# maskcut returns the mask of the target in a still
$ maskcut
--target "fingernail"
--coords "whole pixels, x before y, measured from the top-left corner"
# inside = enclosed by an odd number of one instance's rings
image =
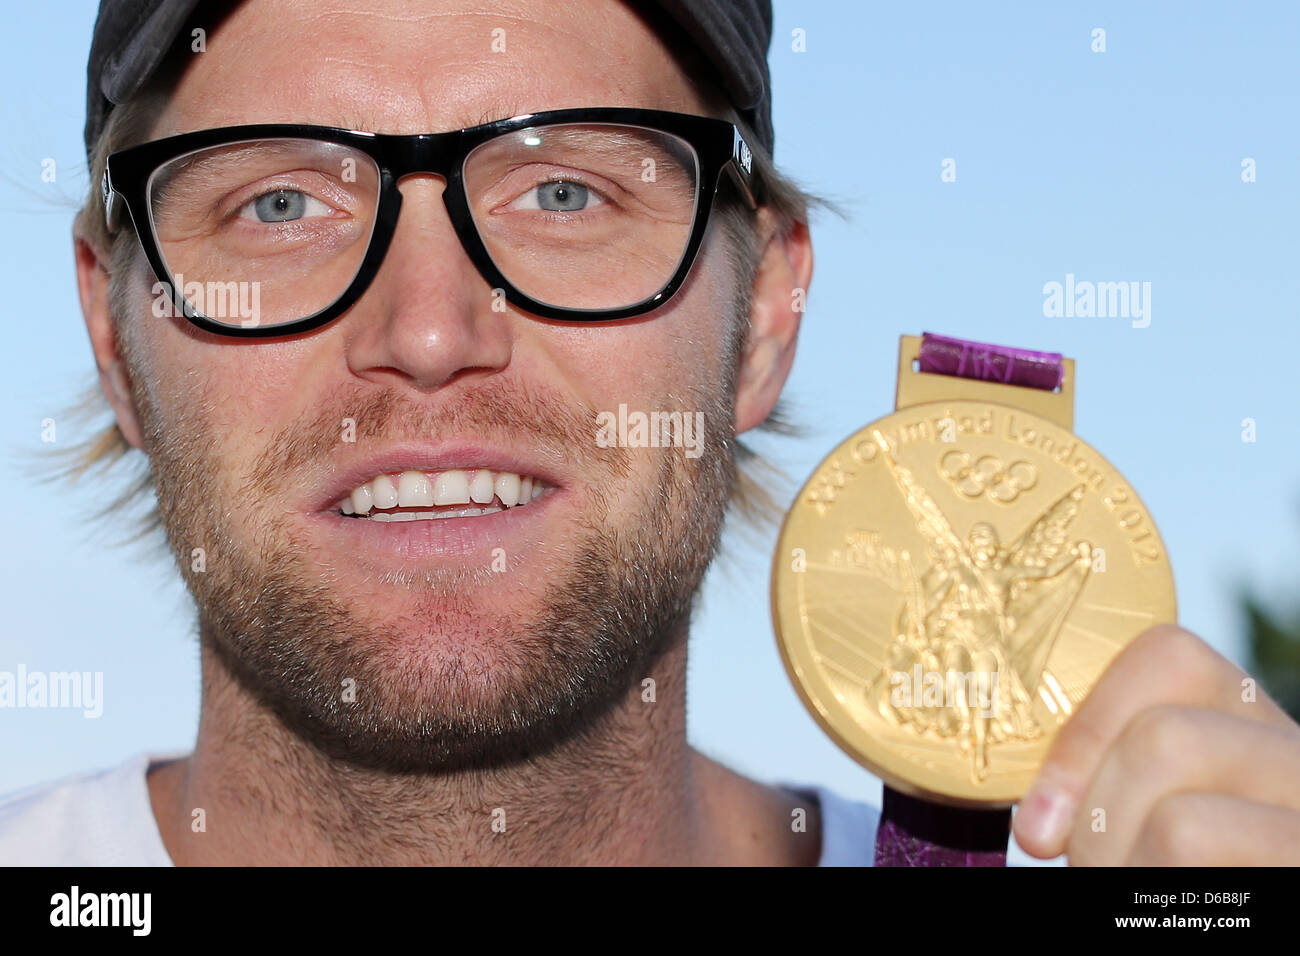
[[[1018,828],[1025,839],[1040,845],[1051,846],[1065,841],[1073,818],[1073,802],[1066,792],[1052,785],[1033,786],[1022,802],[1018,817]]]

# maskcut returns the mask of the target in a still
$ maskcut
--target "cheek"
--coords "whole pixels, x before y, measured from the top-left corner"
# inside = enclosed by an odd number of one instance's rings
[[[690,282],[668,306],[650,319],[606,326],[544,326],[525,331],[520,351],[530,351],[547,364],[536,374],[560,376],[565,390],[580,398],[594,416],[605,413],[604,441],[612,438],[628,449],[631,472],[619,487],[601,490],[614,522],[621,525],[657,507],[667,469],[681,477],[683,461],[669,462],[685,455],[695,463],[704,452],[701,444],[734,435],[734,417],[721,392],[730,380],[727,367],[729,326],[734,320],[730,288],[719,288],[715,270],[700,269],[701,280]],[[696,429],[679,437],[683,447],[663,447],[661,443],[645,444],[646,429],[638,445],[635,419],[639,413],[642,419],[662,413],[679,414],[703,425],[703,435]],[[597,441],[595,424],[591,441]]]
[[[723,257],[713,240],[703,250],[686,284],[667,306],[645,318],[610,326],[551,326],[541,331],[557,365],[568,368],[569,387],[591,404],[595,411],[615,411],[623,403],[631,410],[651,411],[700,410],[712,400],[727,379],[728,346],[735,320],[735,291]]]
[[[137,387],[149,405],[148,416],[154,420],[161,441],[181,444],[185,435],[198,439],[192,446],[210,460],[222,462],[222,472],[237,471],[240,460],[250,457],[293,413],[306,385],[302,344],[221,343],[185,332],[174,320],[155,318],[147,313],[134,331]]]

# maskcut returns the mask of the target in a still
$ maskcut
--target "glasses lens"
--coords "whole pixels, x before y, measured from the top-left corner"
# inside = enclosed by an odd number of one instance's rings
[[[696,214],[699,178],[699,161],[691,144],[671,134],[635,126],[602,124],[561,124],[527,128],[498,137],[474,149],[465,160],[463,172],[471,213],[485,247],[502,275],[521,292],[544,304],[563,308],[599,310],[623,308],[644,302],[662,290],[676,272],[686,250]]]
[[[329,307],[344,293],[359,270],[371,237],[379,194],[379,173],[372,159],[364,153],[342,145],[302,139],[262,139],[223,145],[191,152],[162,165],[150,178],[148,190],[153,229],[171,280],[184,296],[186,307],[220,324],[241,327],[281,325],[309,317]]]

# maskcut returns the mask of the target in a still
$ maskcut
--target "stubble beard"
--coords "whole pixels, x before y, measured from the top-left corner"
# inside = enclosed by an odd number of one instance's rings
[[[474,593],[498,576],[486,568],[410,572],[385,581],[403,589],[409,612],[395,618],[347,600],[348,582],[315,566],[272,513],[244,512],[219,477],[228,466],[202,408],[164,430],[144,394],[138,396],[163,527],[198,608],[200,639],[208,656],[259,706],[297,737],[333,760],[386,773],[436,773],[488,769],[532,758],[596,727],[677,641],[684,641],[694,596],[717,549],[734,478],[733,362],[727,361],[720,389],[688,400],[704,412],[706,439],[701,457],[687,460],[680,448],[596,450],[594,409],[577,412],[554,396],[486,388],[436,415],[410,399],[389,393],[361,402],[358,440],[476,434],[547,448],[561,443],[585,481],[628,479],[627,455],[659,452],[658,471],[634,499],[635,514],[611,514],[605,495],[591,494],[584,514],[569,527],[574,540],[568,567],[549,567],[543,595],[528,615],[497,613]],[[260,490],[297,462],[329,460],[342,416],[358,409],[355,401],[278,431],[240,487]],[[206,570],[192,570],[192,549],[206,545]],[[396,628],[406,636],[399,645],[390,638]]]

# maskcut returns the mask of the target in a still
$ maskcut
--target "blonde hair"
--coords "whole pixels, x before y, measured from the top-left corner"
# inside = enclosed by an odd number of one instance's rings
[[[110,153],[147,140],[170,94],[169,69],[129,102],[112,110],[89,156],[90,190],[74,221],[74,235],[85,241],[110,264],[109,302],[113,333],[120,347],[130,343],[121,333],[121,320],[130,310],[128,275],[144,258],[134,233],[124,219],[114,234],[107,229],[99,185]],[[76,481],[88,475],[111,476],[132,469],[126,489],[93,514],[96,519],[115,518],[128,509],[146,509],[122,539],[124,543],[147,538],[162,527],[156,506],[151,506],[155,485],[147,456],[130,445],[114,418],[83,442],[51,452],[55,465],[53,477]],[[717,103],[724,118],[736,124],[753,148],[753,172],[760,189],[759,203],[771,212],[777,238],[783,238],[800,223],[807,223],[814,206],[840,212],[837,204],[809,193],[779,171],[742,118],[710,89],[705,98]],[[747,530],[761,534],[775,524],[782,511],[777,488],[784,489],[789,477],[770,461],[738,438],[734,441],[735,467],[729,506]],[[749,295],[761,255],[757,213],[740,200],[739,191],[726,176],[715,213],[728,237],[727,255],[737,281],[744,316],[748,317]],[[98,380],[64,412],[68,418],[84,422],[101,417],[108,407]],[[800,434],[781,400],[757,431],[784,436]],[[737,361],[743,349],[745,335],[733,330],[732,350]]]

